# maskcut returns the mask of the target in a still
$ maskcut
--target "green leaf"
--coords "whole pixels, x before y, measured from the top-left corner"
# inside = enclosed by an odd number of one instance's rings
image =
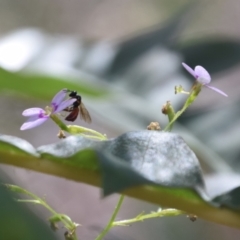
[[[218,196],[213,199],[213,203],[214,202],[221,205],[222,206],[228,207],[233,209],[240,210],[240,186],[236,188],[235,188],[232,190]]]
[[[0,162],[58,176],[77,181],[86,183],[97,186],[102,186],[105,195],[118,192],[140,199],[164,206],[175,208],[198,215],[200,217],[226,225],[240,228],[240,213],[234,209],[234,211],[229,208],[218,208],[216,204],[221,205],[221,201],[212,201],[206,194],[200,166],[195,155],[181,137],[176,134],[156,131],[137,131],[124,134],[116,138],[106,141],[96,141],[77,136],[72,136],[53,144],[40,147],[34,150],[32,146],[24,140],[15,137],[7,136],[0,136]]]
[[[186,43],[178,48],[178,49],[183,55],[185,62],[191,65],[191,67],[195,67],[197,65],[201,65],[208,70],[211,74],[219,72],[224,71],[240,63],[240,44],[238,40],[228,39],[219,37],[218,39],[214,38],[201,40],[193,41],[189,44]]]
[[[0,135],[1,142],[0,147],[0,151],[8,152],[9,154],[18,156],[21,155],[25,156],[26,155],[30,155],[39,156],[34,147],[28,142],[26,140],[20,139],[17,137],[5,135]]]
[[[36,98],[50,100],[60,89],[66,88],[79,91],[82,94],[88,95],[94,97],[98,97],[106,95],[108,91],[105,89],[100,87],[99,84],[92,84],[84,82],[80,80],[78,82],[68,81],[66,80],[68,79],[47,76],[45,75],[30,74],[16,73],[12,73],[7,71],[0,68],[0,88],[2,91],[4,90],[16,92],[19,94],[28,96]]]
[[[105,144],[104,151],[100,151],[99,158],[100,162],[103,168],[103,173],[107,179],[104,183],[104,190],[108,189],[107,194],[122,190],[131,186],[143,184],[151,184],[169,187],[175,187],[190,188],[194,189],[204,196],[204,183],[199,163],[195,155],[186,144],[181,137],[175,134],[171,133],[155,131],[147,131],[129,132]],[[116,190],[114,186],[119,184],[123,186]],[[139,184],[137,184],[137,179],[139,179]]]

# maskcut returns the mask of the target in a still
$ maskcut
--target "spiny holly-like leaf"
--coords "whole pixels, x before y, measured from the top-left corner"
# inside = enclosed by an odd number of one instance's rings
[[[240,210],[240,187],[238,187],[234,189],[217,197],[213,199],[213,202],[220,204],[222,206],[228,207],[233,209]]]
[[[26,140],[20,139],[17,137],[5,135],[0,135],[0,142],[1,140],[0,149],[2,151],[7,152],[12,155],[28,155],[39,156],[34,147],[28,142]]]
[[[99,141],[91,140],[78,136],[71,136],[55,144],[48,145],[35,149],[28,143],[24,140],[15,137],[7,136],[0,136],[0,162],[30,169],[98,186],[102,186],[105,195],[116,192],[122,192],[130,196],[164,206],[172,207],[195,214],[206,219],[231,226],[240,228],[240,212],[236,211],[239,205],[238,194],[231,194],[232,199],[229,204],[223,194],[212,201],[206,194],[200,166],[195,155],[180,136],[176,134],[153,131],[138,131],[124,134],[114,139],[106,141]],[[223,205],[229,208],[216,208]]]
[[[131,186],[146,184],[160,184],[161,186],[172,187],[192,188],[199,192],[204,196],[204,183],[200,167],[196,156],[186,144],[181,137],[175,134],[155,131],[149,131],[130,132],[112,140],[101,142],[94,141],[75,137],[71,137],[57,144],[38,148],[38,152],[43,156],[50,156],[79,159],[78,163],[85,162],[80,155],[82,150],[90,148],[95,149],[98,155],[98,160],[103,171],[104,181],[103,188],[106,195],[123,190]]]
[[[192,188],[202,193],[204,192],[204,184],[201,171],[198,160],[193,152],[186,144],[180,136],[175,134],[155,131],[140,131],[136,132],[129,132],[105,144],[104,149],[99,156],[100,162],[103,167],[103,173],[108,180],[104,183],[104,190],[108,189],[107,194],[122,190],[132,185],[132,181],[134,181],[136,186],[136,179],[140,174],[145,180],[145,184],[159,184],[162,186],[173,187]],[[121,182],[121,179],[116,180],[116,178],[108,179],[108,176],[114,175],[113,171],[121,177],[121,172],[125,172],[128,170],[128,178],[128,185],[126,176],[122,176],[126,185],[119,189],[109,188],[108,184],[115,185],[114,181]],[[144,184],[143,180],[139,179],[141,184]]]

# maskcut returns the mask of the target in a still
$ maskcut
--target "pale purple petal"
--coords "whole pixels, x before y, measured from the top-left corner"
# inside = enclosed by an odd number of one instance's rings
[[[44,123],[49,117],[50,116],[47,116],[40,118],[36,116],[32,116],[34,117],[31,117],[21,126],[20,130],[25,130],[33,128],[38,126]]]
[[[183,67],[195,78],[197,78],[197,77],[194,70],[186,64],[184,63],[182,63]]]
[[[53,110],[53,113],[57,113],[65,109],[73,104],[76,100],[77,99],[70,99],[66,100],[61,103],[60,102],[60,106],[59,104],[54,112]]]
[[[58,105],[62,102],[65,97],[67,93],[67,89],[64,89],[62,90],[55,95],[52,100],[51,104],[52,106],[54,111],[57,109]]]
[[[38,108],[31,108],[24,110],[22,113],[23,116],[27,117],[41,114],[46,111],[42,110],[44,109]]]
[[[215,87],[207,85],[204,86],[209,87],[207,88],[211,89],[221,94],[226,97],[228,97],[228,95],[219,89]]]
[[[207,71],[206,69],[201,66],[196,66],[195,69],[195,73],[197,77],[198,82],[202,83],[203,85],[208,84],[209,84],[211,80],[211,76],[210,75]]]

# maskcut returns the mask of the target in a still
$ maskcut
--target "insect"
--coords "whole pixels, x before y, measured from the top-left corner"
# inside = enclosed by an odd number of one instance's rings
[[[67,90],[65,91],[70,92],[69,95],[69,97],[77,100],[72,104],[73,105],[63,110],[71,113],[65,118],[65,120],[70,121],[75,121],[78,115],[79,115],[81,119],[82,119],[88,123],[91,123],[91,117],[88,111],[84,105],[82,101],[82,100],[81,96],[76,92],[78,91]]]

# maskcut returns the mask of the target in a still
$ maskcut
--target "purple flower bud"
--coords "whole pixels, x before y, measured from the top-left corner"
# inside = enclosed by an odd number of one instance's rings
[[[219,89],[209,85],[209,84],[211,81],[211,77],[207,70],[201,66],[196,66],[194,70],[186,64],[184,63],[182,63],[183,67],[201,84],[204,86],[208,87],[208,88],[213,90],[221,94],[226,97],[228,97],[228,95]]]

